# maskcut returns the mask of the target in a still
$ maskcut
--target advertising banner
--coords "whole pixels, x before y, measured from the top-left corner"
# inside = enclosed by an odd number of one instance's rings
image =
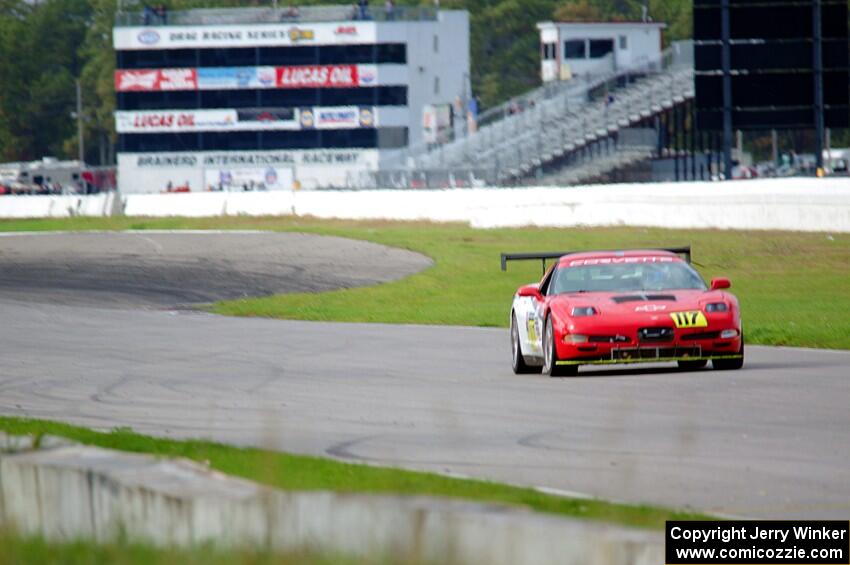
[[[294,108],[273,108],[271,109],[241,109],[237,111],[238,121],[232,129],[245,131],[250,130],[296,130],[301,129],[300,123],[298,119],[297,112]]]
[[[115,70],[115,87],[117,92],[140,91],[167,91],[194,90],[198,88],[198,74],[196,70],[191,68],[171,68],[167,69],[133,70]]]
[[[260,184],[271,190],[290,190],[296,177],[304,189],[327,187],[345,187],[352,175],[377,168],[380,151],[376,149],[325,149],[306,150],[240,151],[190,152],[118,153],[117,157],[119,173],[118,180],[120,190],[126,194],[159,193],[171,182],[173,186],[189,185],[194,192],[211,190],[244,191],[243,183],[250,190],[250,181],[254,181],[254,190],[260,189]],[[277,185],[269,184],[277,176]],[[251,170],[246,174],[240,170]],[[230,185],[220,182],[228,180]]]
[[[213,67],[211,68],[197,68],[197,89],[202,90],[253,89],[264,88],[276,88],[276,75],[274,67]]]
[[[374,128],[379,126],[378,112],[374,107],[341,106],[337,107],[269,108],[162,111],[115,111],[116,131],[121,134],[140,133],[186,133],[208,131],[253,131],[276,130]],[[385,125],[401,125],[390,115],[381,120]]]
[[[214,131],[233,129],[237,129],[238,116],[236,110],[187,110],[183,111],[115,111],[116,129],[117,133],[152,133],[175,132]]]
[[[359,86],[358,71],[358,65],[317,65],[309,66],[277,67],[277,84],[278,88],[346,88]]]
[[[453,113],[451,104],[432,104],[423,107],[423,141],[428,144],[445,143],[451,139]]]
[[[192,90],[197,88],[197,73],[195,69],[187,68],[174,68],[170,69],[164,69],[159,71],[159,90],[166,91]]]
[[[291,188],[294,180],[292,168],[285,168],[269,166],[262,168],[220,168],[204,169],[205,189],[212,191],[222,190],[228,191],[282,190]]]
[[[241,109],[237,110],[238,122],[260,122],[264,123],[283,122],[296,122],[296,110],[293,108],[273,108],[267,109]]]
[[[313,109],[314,127],[317,129],[351,129],[360,127],[359,107],[355,106],[341,106],[339,107],[317,107]]]
[[[116,50],[236,47],[245,47],[301,45],[326,45],[360,43],[374,43],[376,39],[376,27],[374,22],[353,22],[343,25],[337,23],[323,22],[322,23],[300,24],[290,23],[268,24],[175,26],[117,27],[113,29],[113,43]]]
[[[311,65],[307,66],[216,67],[121,70],[115,70],[115,87],[117,92],[145,91],[204,90],[324,88],[348,88],[364,86],[376,86],[378,82],[377,65]]]
[[[274,168],[336,165],[345,166],[362,165],[377,166],[377,150],[349,149],[319,149],[317,150],[197,152],[150,153],[138,154],[119,154],[119,163],[126,168],[140,169],[159,169],[204,168],[222,169],[235,168]]]

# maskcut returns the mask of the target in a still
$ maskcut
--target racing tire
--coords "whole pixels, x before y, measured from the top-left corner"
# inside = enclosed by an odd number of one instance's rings
[[[540,373],[541,367],[527,364],[521,350],[518,326],[515,315],[512,312],[510,333],[511,341],[512,369],[515,374],[525,374]]]
[[[551,377],[559,377],[576,375],[578,372],[578,365],[557,365],[557,350],[555,344],[555,338],[553,329],[551,316],[547,316],[545,326],[544,324],[543,347],[544,364],[542,368],[542,372]]]
[[[741,347],[739,351],[740,358],[736,359],[716,359],[712,360],[712,367],[716,370],[736,370],[741,369],[744,363],[744,347],[743,336],[742,338]]]
[[[708,362],[707,360],[696,360],[694,361],[678,361],[678,367],[683,370],[694,370],[702,368],[706,366]]]

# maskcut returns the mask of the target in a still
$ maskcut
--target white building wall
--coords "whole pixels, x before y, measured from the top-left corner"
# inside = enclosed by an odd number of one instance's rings
[[[664,23],[624,22],[598,23],[562,23],[544,22],[537,25],[540,31],[541,43],[557,43],[557,63],[541,60],[541,75],[544,81],[557,80],[561,75],[561,69],[553,69],[553,65],[568,66],[572,75],[591,74],[621,69],[623,70],[657,60],[660,56],[662,49],[662,30],[666,27]],[[564,42],[579,39],[588,40],[586,44],[587,54],[589,56],[589,39],[612,39],[614,43],[614,50],[612,55],[605,58],[564,59]],[[625,50],[620,47],[620,36],[625,36],[627,43]]]
[[[405,42],[407,46],[407,65],[409,124],[409,140],[411,145],[422,144],[422,112],[425,105],[455,103],[456,99],[471,95],[469,88],[470,65],[469,42],[469,12],[440,10],[437,22],[391,22],[378,24],[377,42]],[[434,89],[438,82],[439,89]]]
[[[642,29],[631,30],[628,36],[629,45],[626,51],[617,50],[618,63],[618,67],[623,68],[627,68],[641,65],[658,60],[661,54],[662,46],[661,29],[657,27],[652,28],[646,27]]]

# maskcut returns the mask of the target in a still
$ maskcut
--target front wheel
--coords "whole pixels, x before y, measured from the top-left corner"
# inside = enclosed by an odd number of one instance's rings
[[[716,370],[736,370],[741,369],[744,363],[744,348],[743,335],[739,352],[740,358],[732,359],[716,359],[712,360],[712,367]]]
[[[512,369],[515,374],[520,374],[539,373],[541,369],[539,366],[535,367],[527,364],[521,350],[519,331],[515,314],[512,314],[511,319],[510,338],[511,336]]]
[[[546,322],[544,327],[543,344],[544,365],[542,371],[545,374],[554,377],[576,375],[578,371],[578,365],[557,365],[557,351],[555,343],[555,334],[553,330],[552,320],[551,316],[547,316]]]

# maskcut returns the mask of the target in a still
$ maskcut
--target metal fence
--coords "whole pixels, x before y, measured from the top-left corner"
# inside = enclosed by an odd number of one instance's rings
[[[382,6],[374,6],[362,9],[355,4],[327,6],[314,6],[296,7],[292,6],[261,8],[223,8],[197,9],[182,11],[168,11],[161,15],[139,9],[139,3],[135,3],[131,6],[134,11],[122,11],[116,14],[115,23],[116,27],[155,25],[182,26],[195,25],[265,24],[276,23],[313,23],[347,21],[434,21],[437,17],[437,10],[435,6],[396,6],[391,11]]]
[[[491,187],[498,186],[499,171],[495,170],[475,169],[441,169],[419,170],[395,169],[364,172],[349,175],[346,182],[348,189],[358,190],[363,189],[446,189]]]
[[[451,189],[493,187],[516,187],[530,185],[573,184],[596,178],[608,172],[606,167],[615,167],[630,164],[636,160],[650,157],[656,141],[656,132],[648,128],[624,128],[615,137],[589,145],[586,151],[578,153],[556,173],[523,179],[511,175],[509,170],[504,168],[468,168],[388,169],[351,174],[346,178],[346,188],[351,190],[368,189]]]

